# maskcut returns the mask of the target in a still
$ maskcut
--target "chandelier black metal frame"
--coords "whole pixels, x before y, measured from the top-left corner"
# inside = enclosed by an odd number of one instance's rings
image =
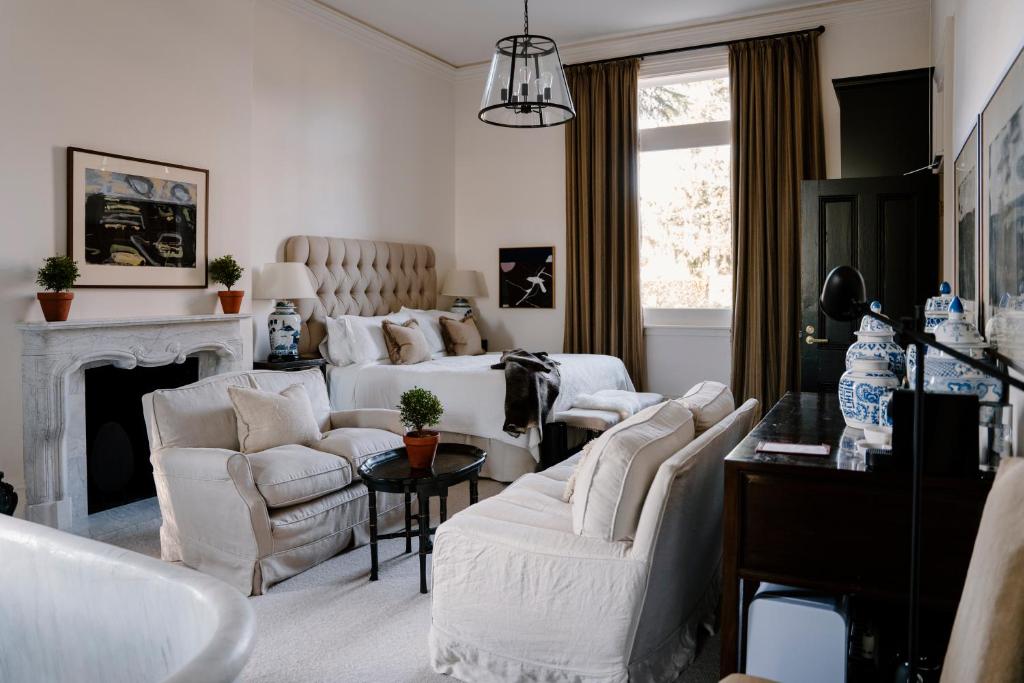
[[[529,33],[528,0],[524,0],[524,17],[523,34],[503,37],[497,43],[478,117],[485,123],[504,127],[523,128],[536,128],[560,125],[572,120],[576,114],[565,79],[561,60],[556,43],[552,38]]]

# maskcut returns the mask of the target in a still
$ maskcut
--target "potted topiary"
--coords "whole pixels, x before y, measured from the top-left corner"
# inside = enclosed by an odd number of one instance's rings
[[[439,441],[439,431],[424,429],[438,423],[443,413],[443,407],[437,396],[428,390],[419,387],[415,387],[401,394],[399,406],[402,421],[409,431],[403,438],[411,467],[418,469],[429,469],[432,465]]]
[[[37,298],[40,304],[45,320],[50,322],[67,320],[74,294],[68,290],[72,287],[79,277],[80,273],[76,262],[68,256],[52,256],[45,259],[44,264],[37,272],[36,283],[46,291],[37,293]]]
[[[209,265],[210,279],[214,282],[225,286],[227,291],[219,291],[218,294],[223,312],[227,314],[235,314],[239,313],[244,294],[242,290],[234,291],[230,288],[240,280],[244,270],[231,255],[225,255],[211,261]]]

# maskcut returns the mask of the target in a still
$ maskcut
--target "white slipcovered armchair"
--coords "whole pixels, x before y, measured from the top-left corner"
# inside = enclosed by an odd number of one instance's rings
[[[606,681],[673,681],[694,657],[697,627],[716,618],[720,584],[724,458],[750,430],[758,402],[750,400],[736,410],[726,387],[706,383],[693,390],[718,403],[715,410],[695,406],[687,444],[659,464],[648,489],[630,494],[639,513],[620,515],[622,499],[605,498],[615,512],[613,529],[579,531],[579,508],[574,532],[574,506],[580,506],[579,489],[587,468],[602,468],[601,461],[580,468],[576,500],[563,503],[563,492],[579,456],[540,473],[525,475],[500,494],[458,513],[438,529],[434,546],[430,649],[433,669],[469,681],[537,680]],[[623,535],[618,526],[627,518],[634,519],[623,540],[605,540]]]
[[[252,371],[217,375],[181,388],[157,391],[142,397],[161,518],[161,557],[216,576],[248,595],[262,594],[268,587],[331,557],[350,546],[367,543],[368,491],[358,478],[357,467],[370,455],[401,446],[403,430],[397,410],[360,410],[331,412],[325,381],[319,369],[298,372]],[[226,388],[236,386],[279,392],[297,383],[305,387],[324,438],[310,445],[284,445],[254,453],[240,453],[235,413]],[[404,519],[401,496],[381,494],[377,502],[382,528]]]

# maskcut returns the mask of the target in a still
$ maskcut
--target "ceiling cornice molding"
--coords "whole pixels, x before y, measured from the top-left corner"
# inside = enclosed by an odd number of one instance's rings
[[[834,0],[812,5],[802,5],[776,10],[695,23],[656,31],[612,36],[561,46],[560,52],[564,65],[652,51],[738,39],[759,35],[766,35],[833,23],[856,18],[904,14],[929,9],[930,0]],[[460,67],[455,70],[455,77],[458,81],[483,78],[489,66],[487,62]]]
[[[453,80],[457,70],[454,66],[413,46],[353,18],[316,0],[269,0],[276,6],[312,20],[351,39],[361,45],[382,52],[401,62],[447,80]]]

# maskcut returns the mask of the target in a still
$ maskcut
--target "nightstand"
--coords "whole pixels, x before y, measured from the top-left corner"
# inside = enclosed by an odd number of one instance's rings
[[[312,368],[318,368],[323,372],[326,378],[326,370],[327,360],[318,355],[303,355],[297,360],[275,361],[265,360],[253,362],[253,370],[264,370],[287,371],[292,372],[306,370]]]

